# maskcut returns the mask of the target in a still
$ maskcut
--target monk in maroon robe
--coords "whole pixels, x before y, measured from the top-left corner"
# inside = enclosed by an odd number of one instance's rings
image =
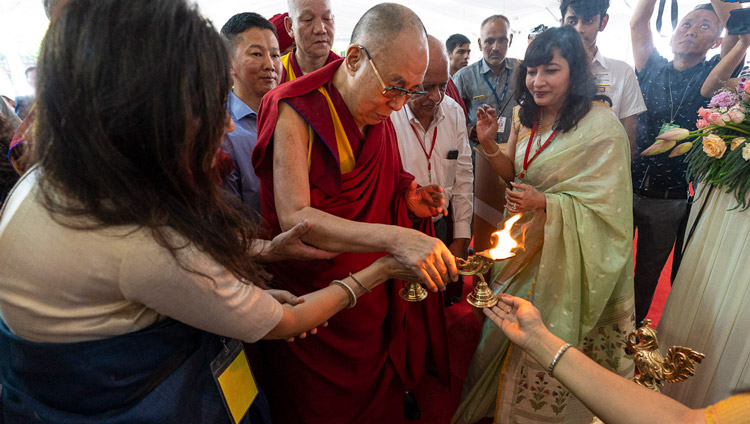
[[[266,94],[260,106],[258,143],[253,154],[253,162],[261,183],[262,214],[274,234],[304,218],[312,224],[303,240],[319,248],[343,253],[329,261],[284,261],[267,268],[274,275],[273,284],[300,296],[330,284],[331,280],[365,267],[387,252],[392,254],[411,269],[415,276],[434,292],[457,278],[454,258],[442,242],[413,229],[415,223],[431,226],[430,216],[442,212],[444,201],[437,186],[417,188],[411,175],[403,171],[394,131],[388,117],[392,111],[400,109],[422,80],[427,64],[426,34],[418,17],[410,9],[394,4],[381,4],[368,11],[356,26],[346,57],[279,87]],[[436,371],[443,382],[449,384],[449,370],[442,303],[440,294],[431,293],[424,302],[408,303],[397,297],[403,281],[384,284],[358,299],[356,307],[340,312],[317,335],[290,343],[263,343],[268,376],[262,387],[267,391],[276,423],[402,423],[404,388],[413,388],[428,366]]]
[[[296,49],[281,57],[282,65],[282,74],[281,83],[289,82],[304,75],[295,56]],[[332,51],[329,51],[329,54],[324,64],[324,66],[340,58],[339,56]]]
[[[317,70],[339,58],[331,49],[333,45],[335,30],[335,21],[329,0],[288,0],[289,11],[283,22],[284,26],[283,31],[292,39],[295,44],[294,50],[282,56],[281,60],[283,69],[281,83],[289,82],[306,74]]]

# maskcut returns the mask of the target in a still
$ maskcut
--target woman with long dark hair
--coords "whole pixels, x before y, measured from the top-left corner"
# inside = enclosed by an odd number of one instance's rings
[[[570,26],[543,31],[529,46],[517,76],[519,89],[515,94],[519,103],[518,122],[514,123],[505,155],[493,141],[497,126],[496,112],[488,107],[478,110],[477,132],[484,155],[497,173],[514,188],[505,192],[507,209],[510,214],[522,214],[518,226],[526,229],[525,250],[512,259],[496,265],[493,275],[494,289],[532,300],[553,333],[580,349],[602,365],[618,373],[633,373],[633,363],[624,356],[624,337],[633,327],[632,245],[632,217],[628,138],[618,119],[606,105],[595,102],[596,88],[587,57],[577,32]],[[591,422],[591,414],[556,380],[520,349],[513,349],[508,339],[492,323],[487,322],[464,387],[464,399],[454,418],[454,422],[475,422],[485,416],[495,416],[498,422],[515,422],[522,417],[530,422]]]
[[[4,422],[107,423],[155,422],[164,423],[230,423],[212,374],[212,361],[235,344],[231,338],[250,343],[263,338],[289,338],[317,326],[389,277],[412,278],[388,255],[366,269],[332,282],[331,286],[298,299],[287,292],[262,291],[263,274],[257,262],[300,254],[323,259],[331,255],[302,244],[298,237],[310,226],[304,223],[270,241],[256,240],[256,227],[212,179],[215,155],[232,122],[224,109],[230,87],[228,52],[214,27],[183,0],[71,0],[51,24],[40,53],[36,119],[32,158],[35,166],[24,175],[7,200],[0,215],[0,371]],[[261,393],[250,408],[252,422],[264,422],[267,418]],[[222,386],[233,416],[238,409]]]

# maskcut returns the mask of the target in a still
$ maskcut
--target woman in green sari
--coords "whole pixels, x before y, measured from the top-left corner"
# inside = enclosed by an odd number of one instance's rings
[[[481,144],[480,152],[487,157],[495,171],[514,188],[506,191],[506,208],[510,214],[523,213],[519,227],[524,229],[526,250],[512,259],[494,266],[492,286],[496,293],[502,291],[530,300],[541,312],[544,322],[554,334],[574,346],[605,367],[621,375],[633,376],[633,364],[624,351],[627,335],[634,327],[632,241],[632,189],[630,179],[630,156],[628,138],[620,122],[607,106],[594,101],[597,87],[577,31],[568,26],[545,31],[531,43],[517,74],[519,89],[516,94],[520,108],[504,155],[494,142],[497,123],[496,111],[487,107],[478,110],[477,134]],[[485,417],[494,417],[496,422],[590,423],[593,416],[574,396],[521,349],[515,348],[496,326],[487,321],[464,386],[462,401],[453,419],[453,423],[473,423]]]

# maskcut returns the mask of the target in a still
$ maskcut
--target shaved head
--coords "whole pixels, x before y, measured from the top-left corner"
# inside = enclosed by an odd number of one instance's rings
[[[420,18],[409,8],[395,3],[382,3],[373,7],[366,12],[355,26],[351,38],[351,44],[361,44],[367,46],[372,54],[376,55],[378,51],[393,46],[388,42],[394,40],[401,34],[413,37],[413,42],[419,46],[426,46],[426,31]]]
[[[296,20],[300,15],[304,9],[310,6],[310,4],[320,4],[327,9],[330,9],[330,4],[329,0],[287,0],[288,11],[289,15],[292,20]]]
[[[447,68],[449,63],[448,59],[448,55],[445,47],[443,43],[437,38],[431,35],[427,35],[428,47],[429,54],[428,71],[433,68],[437,69],[440,68]]]
[[[343,65],[338,69],[334,82],[359,127],[378,124],[384,120],[394,111],[400,110],[412,94],[422,84],[428,62],[428,45],[425,29],[419,17],[410,9],[404,6],[392,3],[382,3],[373,7],[366,12],[355,25]]]
[[[410,98],[408,103],[415,117],[420,120],[424,128],[428,127],[444,97],[449,78],[449,62],[447,52],[443,43],[438,39],[432,35],[428,35],[429,60],[427,68],[423,78],[421,90],[426,91],[427,95],[416,95]]]

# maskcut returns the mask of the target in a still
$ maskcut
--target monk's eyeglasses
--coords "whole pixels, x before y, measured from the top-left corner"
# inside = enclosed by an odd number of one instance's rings
[[[361,49],[365,53],[366,57],[383,89],[382,94],[385,97],[391,99],[398,99],[405,96],[408,98],[414,95],[424,95],[428,92],[418,90],[410,91],[400,87],[394,86],[386,86],[370,55],[366,48],[361,45],[356,46]]]

